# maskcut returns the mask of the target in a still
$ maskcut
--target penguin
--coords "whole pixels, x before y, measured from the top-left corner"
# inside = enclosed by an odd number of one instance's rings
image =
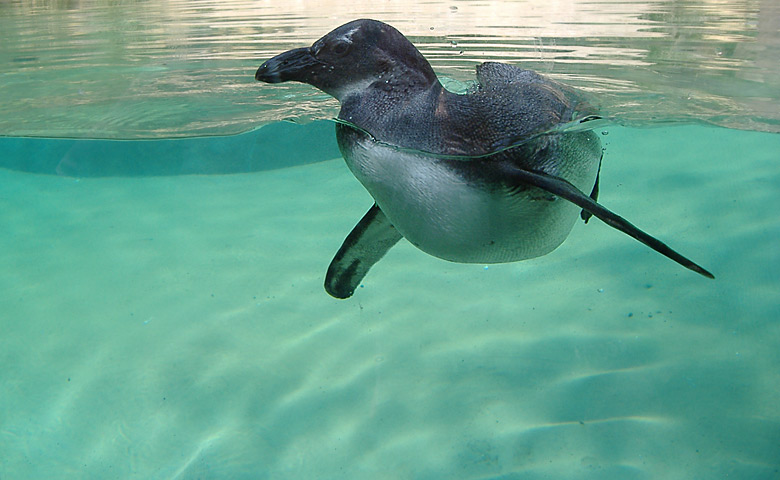
[[[546,255],[566,240],[579,214],[584,221],[596,217],[691,270],[711,279],[713,274],[596,202],[602,154],[601,142],[587,122],[601,117],[577,91],[530,70],[494,61],[476,66],[476,84],[467,94],[456,94],[444,88],[427,60],[406,37],[390,25],[375,20],[360,19],[342,25],[307,47],[290,50],[265,61],[256,71],[255,80],[272,84],[293,81],[309,84],[338,99],[341,107],[335,126],[338,145],[349,169],[376,201],[343,242],[326,272],[325,289],[333,298],[350,298],[374,263],[403,238],[430,255],[453,262],[486,264],[512,262]]]

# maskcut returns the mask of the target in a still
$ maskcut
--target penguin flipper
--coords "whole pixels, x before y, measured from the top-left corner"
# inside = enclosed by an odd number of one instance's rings
[[[518,182],[518,186],[530,184],[573,203],[610,226],[625,233],[658,252],[685,267],[708,278],[714,279],[714,275],[702,267],[672,249],[664,243],[639,229],[622,217],[612,212],[595,201],[565,179],[541,172],[512,168],[507,172],[508,176]]]
[[[372,266],[380,260],[402,237],[375,203],[353,229],[344,241],[328,268],[324,285],[327,293],[336,298],[343,299],[349,298]]]
[[[593,188],[591,192],[590,197],[594,202],[598,201],[599,188],[600,176],[600,171],[602,163],[603,157],[603,153],[601,159],[600,157],[597,173],[595,182]],[[587,224],[592,215],[591,213],[584,209],[583,209],[580,214],[583,221]]]

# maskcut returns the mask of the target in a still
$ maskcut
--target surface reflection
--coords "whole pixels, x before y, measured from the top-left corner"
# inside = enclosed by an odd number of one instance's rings
[[[264,59],[294,47],[307,45],[340,24],[358,17],[373,17],[392,24],[408,36],[428,58],[439,75],[463,82],[472,79],[475,65],[485,61],[502,61],[533,69],[591,93],[605,115],[622,124],[637,126],[698,122],[743,129],[779,132],[780,124],[780,6],[772,0],[719,1],[715,0],[627,2],[568,1],[388,3],[358,7],[333,1],[269,4],[247,1],[215,2],[211,0],[194,2],[21,1],[0,3],[0,94],[5,99],[0,108],[0,135],[99,138],[153,138],[240,133],[282,119],[305,121],[333,117],[337,104],[304,84],[271,89],[254,84],[252,72]]]

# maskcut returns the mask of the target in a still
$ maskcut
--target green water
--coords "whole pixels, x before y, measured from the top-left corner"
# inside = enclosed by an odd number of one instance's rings
[[[0,465],[0,478],[151,479],[780,479],[780,137],[775,132],[776,71],[753,62],[760,31],[766,40],[768,3],[566,3],[558,13],[550,2],[421,4],[358,12],[337,4],[320,6],[332,15],[303,15],[299,6],[194,3],[6,2],[0,8],[3,35],[20,39],[0,44],[1,64],[0,89],[10,100],[0,105]],[[700,277],[594,219],[577,225],[562,246],[542,258],[502,265],[461,265],[430,258],[403,240],[371,270],[350,300],[334,300],[321,287],[330,258],[373,201],[338,157],[331,121],[333,103],[301,85],[273,93],[250,78],[262,58],[317,37],[353,15],[394,19],[414,32],[439,70],[466,81],[476,59],[506,59],[591,85],[623,123],[655,128],[604,127],[598,130],[605,147],[600,202],[715,273],[715,281]],[[679,115],[666,115],[692,70],[701,72],[696,92],[706,92],[710,110],[678,103]],[[174,87],[164,70],[148,70],[162,59],[176,59],[175,72],[214,71]],[[58,91],[32,57],[59,65],[62,102],[46,109]],[[713,43],[685,41],[698,24],[705,39],[735,44],[719,56],[701,57]],[[130,58],[144,75],[134,82],[113,67]],[[527,13],[518,32],[509,28],[515,8]],[[669,61],[661,67],[641,67],[664,52]],[[159,75],[149,98],[135,95],[150,86],[148,75]],[[743,78],[762,88],[736,94]],[[645,92],[658,74],[667,80],[648,96]],[[466,51],[453,62],[451,37]],[[75,68],[98,57],[105,68]],[[732,124],[744,130],[711,127],[702,123]],[[626,108],[634,91],[637,111]],[[275,122],[294,117],[305,125]],[[655,94],[659,118],[651,116]]]
[[[775,207],[780,201],[780,136],[694,126],[645,130],[610,129],[602,177],[602,202],[715,272],[716,280],[703,279],[598,222],[577,225],[567,241],[549,256],[514,264],[483,266],[451,264],[429,257],[402,241],[372,270],[351,300],[335,301],[321,288],[326,268],[342,239],[372,202],[340,160],[239,175],[114,178],[75,178],[0,170],[0,270],[0,330],[0,442],[2,478],[603,478],[714,478],[777,479],[780,442],[778,319],[780,311],[780,224]]]
[[[202,174],[232,174],[284,168],[331,159],[340,155],[335,140],[333,122],[321,120],[302,126],[286,122],[277,122],[241,135],[128,141],[97,139],[44,139],[32,137],[0,137],[0,167],[34,173],[80,177],[183,175]]]
[[[287,84],[273,89],[261,88],[252,77],[260,62],[287,49],[308,45],[337,26],[356,18],[375,18],[394,25],[414,42],[440,75],[460,81],[472,80],[476,64],[488,61],[509,62],[541,72],[592,94],[604,113],[625,125],[701,122],[744,129],[779,132],[780,115],[780,4],[775,0],[656,0],[629,2],[619,0],[501,1],[416,2],[401,0],[378,5],[343,2],[258,2],[249,0],[149,1],[66,0],[52,1],[9,0],[0,5],[0,136],[16,136],[139,139],[238,134],[274,121],[292,119],[302,122],[333,117],[338,105],[326,95],[302,85]]]

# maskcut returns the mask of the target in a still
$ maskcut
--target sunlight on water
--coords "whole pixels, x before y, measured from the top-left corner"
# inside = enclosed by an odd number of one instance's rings
[[[360,7],[333,1],[311,4],[300,2],[276,5],[252,1],[210,2],[116,2],[74,1],[49,2],[15,1],[0,3],[0,131],[0,135],[99,138],[153,138],[240,133],[283,118],[304,121],[333,117],[338,105],[326,95],[304,85],[285,85],[271,89],[255,83],[252,73],[262,61],[285,50],[309,44],[337,26],[357,17],[372,17],[391,23],[409,37],[430,61],[438,74],[460,81],[472,80],[475,65],[485,61],[503,61],[536,70],[591,93],[604,114],[623,124],[638,125],[696,121],[744,129],[780,131],[780,5],[773,0],[732,2],[704,1],[597,2],[576,0],[561,1],[422,3],[396,2]]]

